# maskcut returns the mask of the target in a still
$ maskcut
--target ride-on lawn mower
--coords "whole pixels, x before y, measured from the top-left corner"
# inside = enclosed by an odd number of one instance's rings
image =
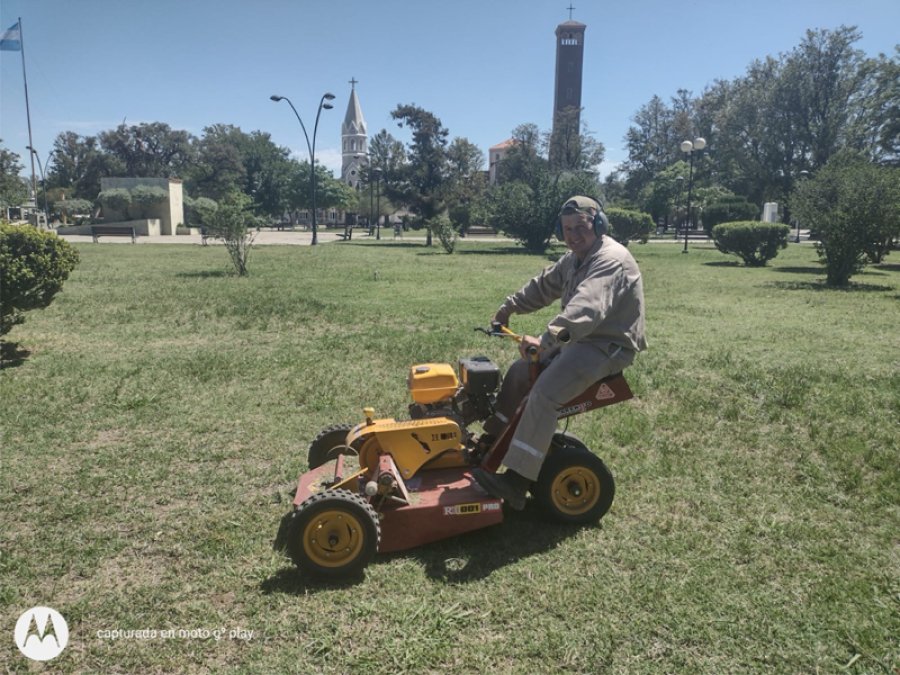
[[[524,407],[524,400],[501,435],[494,440],[468,431],[468,426],[490,417],[501,378],[498,367],[485,357],[459,359],[458,376],[450,364],[427,363],[411,366],[408,383],[412,399],[409,420],[375,419],[373,408],[364,408],[364,423],[329,427],[318,434],[308,449],[309,470],[300,476],[291,512],[283,517],[274,548],[285,551],[302,571],[320,577],[337,578],[359,574],[378,552],[400,551],[502,522],[502,501],[487,494],[474,480],[470,471],[477,466],[494,472],[500,466]],[[597,522],[610,508],[614,494],[614,478],[603,462],[573,435],[557,431],[538,478],[529,491],[552,517],[571,524]],[[630,399],[633,395],[621,372],[598,381],[559,410],[560,419]],[[478,329],[492,336],[522,339],[505,327],[495,323],[491,329]],[[540,366],[536,349],[530,352],[531,382],[538,376]]]

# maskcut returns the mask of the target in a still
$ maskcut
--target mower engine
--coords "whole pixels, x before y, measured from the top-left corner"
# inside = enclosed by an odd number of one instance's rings
[[[478,356],[458,360],[459,378],[450,364],[418,364],[410,369],[408,384],[413,403],[409,406],[410,418],[415,419],[446,417],[454,420],[462,427],[489,417],[494,411],[495,394],[500,384],[500,372],[498,367],[485,356]]]

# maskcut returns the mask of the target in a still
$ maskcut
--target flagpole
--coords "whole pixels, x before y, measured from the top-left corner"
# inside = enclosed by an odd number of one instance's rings
[[[36,211],[37,207],[36,180],[35,165],[30,114],[27,79],[25,64],[24,33],[23,35],[21,16],[18,20],[19,33],[21,48],[21,55],[26,108],[29,144],[29,151],[31,166],[31,173],[32,193]]]

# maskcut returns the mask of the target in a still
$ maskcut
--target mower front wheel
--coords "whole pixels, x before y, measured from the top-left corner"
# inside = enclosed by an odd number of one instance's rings
[[[554,518],[563,522],[582,524],[598,522],[609,509],[614,498],[615,488],[613,476],[601,459],[585,448],[567,444],[553,449],[543,466],[533,492],[546,512]]]
[[[376,554],[380,539],[380,527],[377,514],[368,502],[359,495],[341,489],[323,491],[303,502],[294,513],[287,532],[286,549],[292,560],[302,571],[321,578],[341,578],[360,574]]]

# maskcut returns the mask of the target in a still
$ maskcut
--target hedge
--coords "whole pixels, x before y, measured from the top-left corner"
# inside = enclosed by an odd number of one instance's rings
[[[712,238],[717,249],[722,252],[739,256],[747,266],[765,266],[768,261],[775,258],[779,249],[786,248],[789,232],[789,227],[783,224],[754,221],[740,221],[720,224],[712,228]]]

